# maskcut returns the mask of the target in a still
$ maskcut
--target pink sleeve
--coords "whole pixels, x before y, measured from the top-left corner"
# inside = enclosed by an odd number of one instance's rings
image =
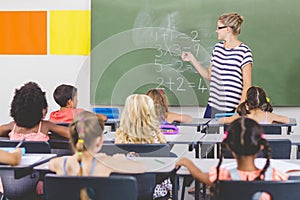
[[[224,168],[220,168],[219,175],[219,180],[231,180],[230,174],[228,170]],[[210,170],[209,175],[209,179],[212,183],[213,182],[216,180],[217,176],[217,172],[216,167],[212,167]]]

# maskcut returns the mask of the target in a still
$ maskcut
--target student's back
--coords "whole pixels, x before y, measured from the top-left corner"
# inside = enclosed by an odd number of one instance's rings
[[[13,140],[21,140],[24,138],[29,141],[48,141],[49,137],[47,132],[52,131],[64,137],[69,138],[69,136],[67,128],[56,125],[51,122],[44,120],[43,119],[47,111],[47,101],[45,97],[45,94],[37,84],[33,82],[27,83],[19,89],[16,89],[14,97],[11,106],[10,114],[14,121],[0,126],[0,136],[9,136]]]
[[[71,175],[75,176],[79,174],[81,176],[109,176],[112,172],[129,173],[141,173],[145,171],[145,166],[138,162],[132,160],[128,160],[124,155],[119,155],[109,156],[102,153],[98,153],[102,147],[103,141],[103,127],[104,127],[102,119],[101,119],[93,113],[87,111],[83,111],[75,117],[74,122],[70,126],[71,143],[74,148],[75,153],[72,156],[55,158],[50,161],[49,166],[50,170],[55,172],[60,175]]]
[[[55,90],[53,94],[53,97],[55,101],[60,107],[60,109],[56,111],[51,112],[50,115],[50,121],[54,122],[63,123],[71,123],[73,120],[75,116],[84,111],[84,109],[78,108],[77,109],[78,99],[78,93],[77,88],[71,85],[70,85],[63,84],[58,86]],[[104,121],[108,120],[106,116],[102,114],[98,114]]]
[[[176,122],[180,122],[187,123],[192,122],[192,118],[190,115],[184,114],[180,114],[169,111],[169,106],[168,99],[163,89],[151,89],[145,94],[152,98],[154,102],[155,108],[156,113],[162,123],[164,122],[171,123]]]
[[[252,86],[247,90],[246,99],[245,101],[238,106],[237,111],[238,115],[236,115],[229,117],[220,118],[219,121],[221,123],[230,123],[236,119],[240,116],[245,116],[254,120],[261,124],[283,123],[289,123],[289,118],[285,116],[280,115],[273,113],[273,109],[270,103],[270,100],[266,95],[265,91],[261,88],[256,86]]]
[[[221,153],[218,165],[210,170],[210,173],[205,173],[196,167],[193,162],[186,158],[182,158],[177,162],[176,166],[185,166],[189,170],[191,174],[201,182],[212,186],[219,180],[243,180],[247,181],[258,180],[270,180],[279,181],[288,179],[288,175],[280,172],[270,166],[271,149],[267,140],[265,139],[263,134],[264,130],[257,122],[249,118],[241,117],[232,122],[227,129],[224,139],[221,145]],[[221,166],[224,154],[226,149],[232,152],[237,163],[237,168],[229,169]],[[256,156],[262,149],[266,149],[266,162],[263,168],[258,168],[255,163]],[[266,199],[270,199],[267,195]]]
[[[121,117],[120,123],[120,127],[116,131],[115,143],[149,143],[147,144],[156,143],[166,143],[166,140],[164,136],[161,132],[159,128],[160,124],[157,117],[155,112],[153,100],[146,95],[138,94],[134,94],[127,97]]]

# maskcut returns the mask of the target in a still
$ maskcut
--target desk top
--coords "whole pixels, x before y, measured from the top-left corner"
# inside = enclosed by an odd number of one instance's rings
[[[297,123],[295,118],[289,118],[289,123],[285,124],[281,123],[263,124],[260,125],[264,126],[277,126],[284,127],[297,126]],[[208,125],[211,126],[224,126],[224,124],[219,124],[218,120],[216,120],[215,118],[210,120]]]
[[[138,161],[144,163],[147,168],[147,171],[145,172],[154,172],[163,173],[170,172],[174,169],[176,161],[180,158],[170,157],[131,157],[127,159],[129,159]],[[49,162],[45,162],[47,163],[44,163],[34,167],[35,170],[40,171],[49,171]]]
[[[300,176],[300,172],[295,173],[297,172],[292,172],[292,170],[298,170],[300,171],[300,160],[289,160],[271,159],[271,166],[282,172],[286,172],[290,175]],[[204,172],[209,172],[210,168],[217,165],[219,161],[219,159],[191,159],[196,166]],[[235,168],[237,167],[236,160],[234,159],[223,159],[222,166],[223,167],[230,169]],[[265,164],[266,160],[265,158],[255,158],[255,163],[258,168],[262,168]],[[184,167],[182,167],[178,170],[177,174],[180,175],[188,175],[190,174],[188,170]]]
[[[265,134],[265,138],[268,140],[277,139],[288,139],[291,141],[292,145],[300,145],[300,135],[290,134],[292,135],[286,135],[280,134],[282,135],[276,134]],[[199,142],[203,144],[215,144],[223,142],[224,134],[206,134],[206,135],[201,138],[200,138]]]
[[[199,133],[197,132],[195,127],[179,127],[179,131],[178,134],[165,134],[166,139],[168,143],[173,144],[192,144],[200,140],[204,135],[204,133]],[[104,141],[107,142],[113,142],[115,137],[115,132],[109,132],[105,134],[104,135]]]
[[[21,162],[20,164],[15,166],[7,165],[0,165],[0,169],[20,169],[33,167],[39,165],[48,161],[52,158],[56,157],[56,154],[26,154],[22,156]]]
[[[209,118],[193,118],[193,121],[189,123],[177,122],[172,123],[177,126],[201,126],[206,125],[212,120]]]

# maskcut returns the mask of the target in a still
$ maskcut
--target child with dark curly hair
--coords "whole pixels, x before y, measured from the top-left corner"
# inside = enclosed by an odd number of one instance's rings
[[[54,132],[66,138],[70,137],[67,127],[60,126],[53,123],[49,121],[43,120],[46,114],[48,105],[46,99],[45,94],[38,85],[37,83],[32,82],[28,82],[23,86],[19,89],[15,89],[15,94],[11,106],[10,114],[14,121],[0,126],[0,136],[8,136],[12,140],[21,140],[25,138],[28,141],[48,141],[49,139],[48,132]]]

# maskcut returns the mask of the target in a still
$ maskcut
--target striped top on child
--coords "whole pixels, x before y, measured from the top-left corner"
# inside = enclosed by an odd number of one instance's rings
[[[212,107],[222,111],[231,111],[235,109],[238,105],[240,101],[242,93],[243,85],[242,72],[242,68],[247,64],[253,62],[252,57],[251,49],[246,45],[242,43],[238,46],[232,49],[228,49],[224,47],[224,41],[223,41],[216,44],[213,51],[211,60],[212,68],[210,83],[210,96],[208,102],[208,104]]]

